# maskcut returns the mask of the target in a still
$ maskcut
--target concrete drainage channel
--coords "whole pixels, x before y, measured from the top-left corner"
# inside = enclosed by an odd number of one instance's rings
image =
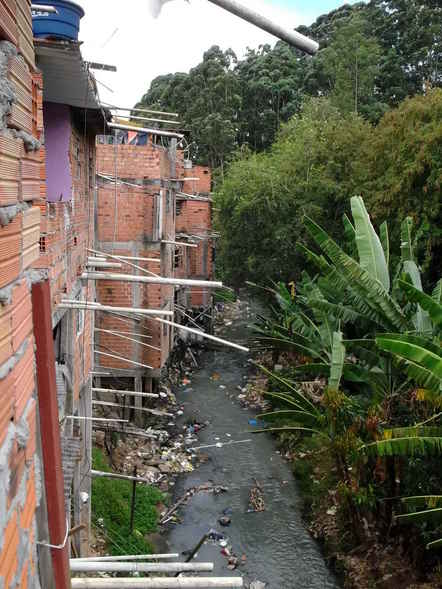
[[[200,359],[201,367],[193,372],[177,390],[177,402],[184,407],[184,415],[180,418],[182,428],[192,423],[209,423],[198,435],[198,452],[201,464],[193,472],[181,475],[175,486],[175,508],[166,525],[169,548],[194,563],[214,562],[213,575],[221,579],[233,574],[243,577],[245,587],[252,589],[334,589],[340,586],[327,567],[319,548],[304,526],[301,515],[301,500],[290,467],[277,452],[271,438],[265,435],[250,435],[249,419],[253,421],[255,414],[250,410],[241,406],[238,397],[247,380],[248,356],[229,349],[207,351]],[[244,303],[237,306],[237,313],[220,334],[233,341],[244,341],[247,337],[247,322],[251,320],[249,306]]]

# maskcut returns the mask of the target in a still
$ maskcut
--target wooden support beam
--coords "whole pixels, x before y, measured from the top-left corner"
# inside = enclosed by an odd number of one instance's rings
[[[84,280],[103,280],[107,281],[136,282],[151,284],[160,284],[164,285],[196,287],[215,288],[222,288],[223,286],[222,282],[198,280],[183,279],[164,277],[151,277],[111,273],[85,272],[80,276]]]

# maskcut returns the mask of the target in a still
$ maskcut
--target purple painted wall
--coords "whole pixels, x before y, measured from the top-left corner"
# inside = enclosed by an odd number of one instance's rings
[[[66,202],[72,200],[72,177],[69,153],[70,153],[71,125],[70,106],[48,102],[43,103],[46,158],[47,196],[47,202]]]

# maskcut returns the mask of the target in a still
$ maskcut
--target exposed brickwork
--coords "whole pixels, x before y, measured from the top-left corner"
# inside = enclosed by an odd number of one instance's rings
[[[46,152],[43,144],[40,150],[32,151],[30,139],[44,141],[43,100],[43,76],[35,67],[30,0],[0,0],[0,41],[7,40],[15,45],[18,55],[11,51],[5,74],[15,99],[6,120],[6,128],[0,126],[0,531],[0,587],[22,589],[38,587],[35,535],[39,480],[41,469],[37,467],[37,394],[35,368],[35,346],[31,294],[32,281],[46,274],[50,277],[54,318],[60,318],[63,312],[56,308],[62,298],[72,298],[80,293],[82,285],[79,276],[86,266],[87,248],[94,244],[95,139],[92,135],[76,128],[73,115],[71,125],[70,166],[73,181],[72,202],[50,204],[46,202]],[[70,320],[65,322],[64,338],[69,345],[63,360],[71,374],[75,412],[79,395],[92,368],[93,317],[87,312],[83,321],[80,312],[69,310]],[[94,299],[94,289],[92,285],[85,288],[81,296]],[[16,131],[26,132],[28,136],[26,145],[14,135]]]

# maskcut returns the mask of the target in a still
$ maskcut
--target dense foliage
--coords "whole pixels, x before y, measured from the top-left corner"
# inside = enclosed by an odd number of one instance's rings
[[[343,529],[351,529],[352,542],[358,545],[388,529],[390,536],[400,536],[402,524],[416,525],[417,542],[431,550],[442,547],[440,520],[442,512],[440,457],[442,453],[442,349],[440,344],[442,331],[442,280],[438,281],[432,294],[424,293],[414,246],[412,218],[408,217],[402,223],[399,243],[392,243],[387,222],[382,225],[379,234],[375,231],[361,196],[351,198],[352,221],[348,216],[344,221],[348,253],[318,224],[307,216],[304,220],[306,229],[320,252],[302,247],[310,273],[304,272],[295,293],[290,293],[282,282],[275,290],[274,304],[269,315],[261,318],[255,329],[262,347],[279,352],[290,352],[294,361],[288,364],[286,374],[269,374],[272,387],[267,394],[277,410],[259,417],[272,424],[271,430],[314,439],[314,448],[328,452],[334,463],[337,508]],[[400,250],[400,255],[390,256],[394,249]]]
[[[400,219],[410,214],[414,221],[419,254],[425,277],[431,284],[437,281],[441,256],[442,110],[442,90],[438,89],[405,101],[398,107],[385,114],[377,126],[373,127],[361,117],[353,113],[344,114],[328,99],[311,99],[305,102],[300,113],[283,126],[277,140],[267,153],[252,154],[243,149],[238,152],[216,194],[219,227],[223,233],[219,245],[218,268],[227,282],[239,287],[246,279],[261,283],[281,280],[289,282],[300,277],[304,262],[292,245],[305,236],[302,214],[312,216],[327,228],[334,238],[342,233],[341,219],[351,196],[362,193],[374,217],[379,223],[386,219],[390,224],[393,240],[399,240]]]
[[[318,18],[310,27],[299,27],[300,31],[319,41],[321,49],[316,57],[310,58],[280,42],[273,47],[266,45],[248,51],[243,60],[238,60],[232,51],[213,46],[204,54],[203,61],[189,72],[164,75],[155,79],[139,104],[179,113],[191,143],[191,157],[201,163],[223,168],[233,151],[239,146],[248,145],[252,150],[262,151],[272,144],[281,122],[286,122],[301,109],[304,96],[329,96],[342,113],[356,112],[373,122],[378,120],[386,110],[398,104],[405,98],[423,92],[425,88],[442,86],[441,58],[442,54],[442,8],[438,0],[372,0],[342,7]]]

